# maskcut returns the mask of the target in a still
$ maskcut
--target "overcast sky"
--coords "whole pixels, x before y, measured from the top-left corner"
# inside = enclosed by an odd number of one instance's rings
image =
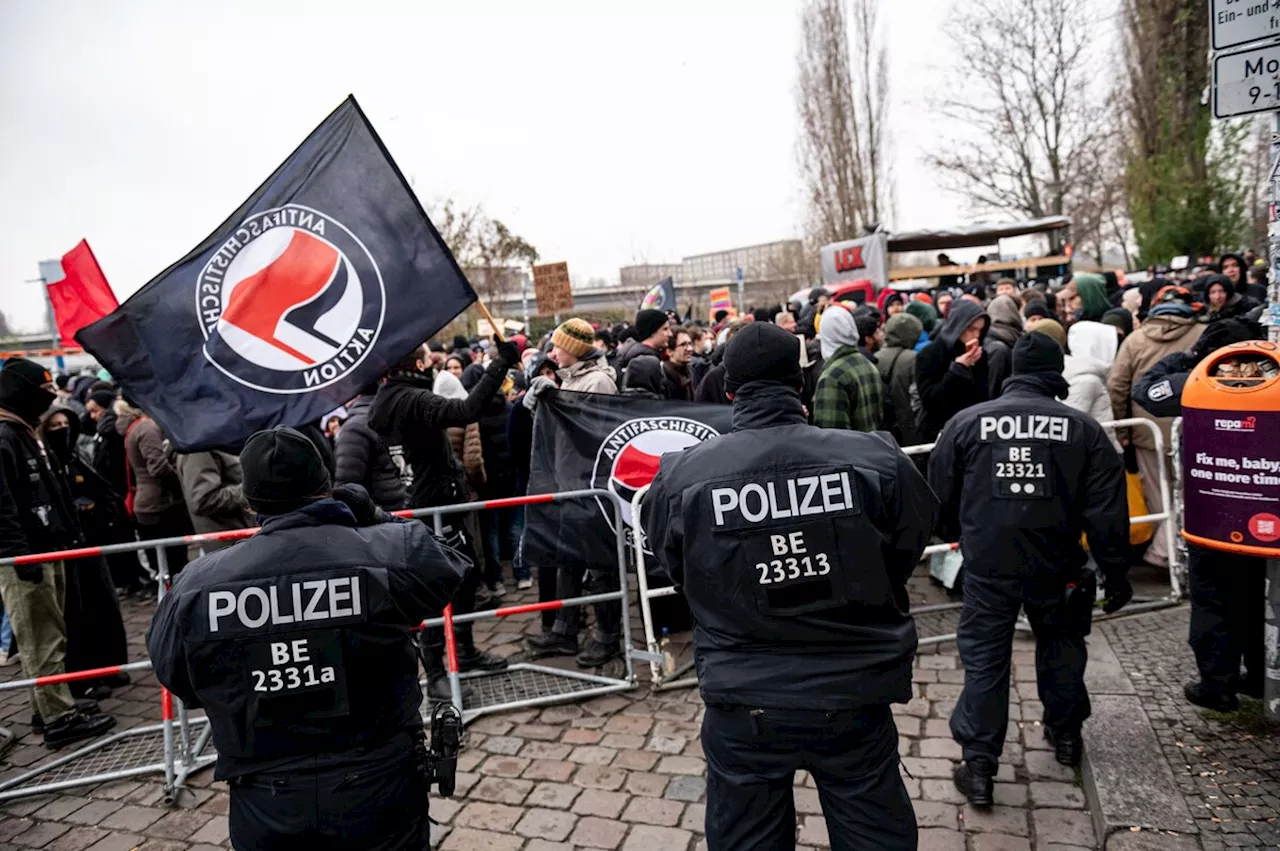
[[[37,275],[37,261],[60,255],[87,237],[121,301],[189,250],[240,203],[346,94],[354,92],[425,204],[444,197],[482,206],[535,245],[546,261],[567,260],[575,278],[616,281],[620,265],[662,261],[799,235],[802,216],[794,100],[801,0],[646,0],[642,2],[329,2],[177,2],[173,0],[2,0],[0,21],[0,306],[18,329],[37,330],[45,325],[39,285],[22,282]],[[898,229],[946,225],[965,218],[963,200],[940,189],[920,158],[937,131],[924,106],[925,94],[942,79],[948,46],[941,35],[950,0],[882,1],[881,13],[890,48]]]

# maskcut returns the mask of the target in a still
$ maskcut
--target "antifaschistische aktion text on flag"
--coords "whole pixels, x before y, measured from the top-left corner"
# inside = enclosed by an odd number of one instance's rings
[[[234,447],[258,429],[314,422],[381,377],[397,359],[439,331],[477,299],[475,293],[358,104],[348,96],[223,224],[198,245],[103,319],[81,330],[75,338],[111,372],[131,399],[157,421],[179,451]]]

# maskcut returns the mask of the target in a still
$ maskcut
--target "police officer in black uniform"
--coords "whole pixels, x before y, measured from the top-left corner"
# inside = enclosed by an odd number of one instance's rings
[[[802,376],[797,339],[773,324],[753,322],[736,335],[725,352],[726,390],[733,398],[733,432],[663,459],[643,510],[644,527],[660,566],[686,596],[695,620],[695,655],[702,696],[707,706],[702,733],[708,780],[706,835],[709,851],[794,848],[795,812],[792,787],[795,770],[809,770],[817,783],[833,849],[915,849],[917,824],[899,769],[897,732],[889,704],[911,699],[911,668],[918,642],[905,587],[934,525],[938,504],[921,475],[888,435],[817,429],[808,425],[800,399]]]
[[[1107,613],[1120,609],[1133,595],[1128,579],[1128,513],[1122,461],[1097,421],[1057,401],[1067,396],[1063,352],[1049,336],[1029,331],[1013,347],[1013,376],[1005,381],[1001,398],[963,410],[945,426],[930,457],[929,480],[943,505],[941,532],[950,541],[957,528],[965,562],[964,598],[957,643],[966,670],[964,687],[950,722],[965,761],[956,771],[956,785],[975,807],[993,804],[993,782],[1007,729],[1012,641],[1019,609],[1025,607],[1037,642],[1036,667],[1046,735],[1055,746],[1057,760],[1066,766],[1080,763],[1082,724],[1091,711],[1083,679],[1086,662],[1085,637],[1090,631],[1097,584],[1081,545],[1082,531],[1104,578]]]
[[[203,556],[184,570],[158,609],[146,641],[158,680],[190,705],[206,709],[219,757],[214,778],[231,782],[230,839],[238,851],[354,849],[426,850],[429,842],[418,668],[410,628],[426,617],[439,616],[470,566],[462,556],[440,544],[419,521],[397,521],[375,507],[364,490],[352,484],[331,490],[328,472],[312,443],[296,430],[281,428],[252,435],[241,454],[244,495],[263,520],[262,530],[247,542]]]

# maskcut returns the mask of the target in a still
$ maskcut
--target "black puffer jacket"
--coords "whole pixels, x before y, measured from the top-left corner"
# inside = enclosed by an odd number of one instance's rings
[[[405,483],[382,439],[369,425],[369,412],[374,399],[373,394],[360,396],[347,407],[348,416],[339,434],[335,448],[336,484],[348,483],[362,485],[377,505],[387,511],[401,510],[407,506],[407,492]]]
[[[982,307],[966,299],[954,301],[945,321],[939,328],[934,339],[918,353],[916,360],[916,382],[923,409],[920,432],[921,439],[931,441],[951,418],[960,411],[986,400],[990,397],[988,359],[986,354],[971,367],[966,367],[954,361],[964,350],[958,341],[962,333],[976,318],[986,318]]]
[[[0,410],[0,558],[61,550],[79,546],[83,539],[74,508],[72,494],[61,462],[50,453],[42,452],[33,429],[11,412]]]
[[[862,705],[904,702],[911,698],[911,668],[917,645],[916,628],[909,614],[906,584],[936,522],[937,502],[925,481],[888,435],[821,429],[807,425],[798,392],[777,384],[749,382],[735,393],[732,433],[662,457],[659,471],[644,502],[643,525],[661,568],[685,594],[695,618],[695,657],[704,701],[761,707],[836,711]]]

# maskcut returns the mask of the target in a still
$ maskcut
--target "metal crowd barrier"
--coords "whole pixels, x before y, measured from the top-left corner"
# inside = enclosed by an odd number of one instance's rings
[[[622,503],[615,493],[601,489],[581,490],[394,512],[398,517],[433,518],[436,532],[442,531],[444,515],[549,503],[573,499],[606,498],[614,507],[620,587],[619,591],[457,615],[447,606],[442,617],[424,621],[417,628],[443,625],[452,703],[468,722],[482,714],[597,696],[634,688],[633,655],[644,659],[647,655],[631,648],[630,621],[625,611],[628,592]],[[173,804],[191,774],[215,763],[217,756],[210,743],[211,731],[207,717],[190,718],[184,703],[161,686],[161,723],[117,732],[95,740],[74,751],[0,781],[0,801],[150,774],[164,774],[164,802]],[[501,671],[459,674],[454,624],[617,600],[623,608],[624,677],[616,678],[518,662]],[[250,538],[259,530],[252,528],[0,558],[0,567],[77,559],[119,553],[156,551],[157,605],[171,586],[165,547]],[[0,682],[0,692],[94,679],[115,674],[153,670],[149,659],[102,668]],[[478,706],[464,706],[462,683],[476,684]]]
[[[633,544],[642,619],[648,653],[643,655],[650,661],[654,688],[661,690],[697,685],[697,678],[683,676],[694,666],[691,660],[665,672],[655,636],[651,606],[651,600],[679,594],[675,587],[650,589],[644,564],[644,547],[641,520],[642,502],[649,489],[647,484],[636,493],[631,504],[636,527]],[[1176,605],[1182,600],[1185,575],[1185,550],[1178,547],[1181,536],[1177,534],[1179,511],[1170,504],[1171,492],[1166,465],[1161,465],[1159,486],[1164,510],[1130,518],[1131,524],[1164,522],[1163,528],[1169,547],[1171,588],[1168,595],[1154,599],[1137,599],[1116,615],[1097,615],[1095,621]],[[1129,418],[1101,424],[1106,429],[1141,427],[1151,431],[1158,455],[1165,457],[1163,436],[1155,422],[1144,418]],[[964,602],[950,602],[916,607],[911,610],[912,616],[961,609]],[[960,549],[959,541],[926,546],[922,553],[923,558]],[[919,638],[920,647],[956,640],[955,632]],[[902,451],[909,456],[927,454],[937,445],[935,443],[903,447]],[[1180,457],[1176,450],[1171,463],[1177,476],[1180,472]],[[1178,446],[1181,419],[1175,423],[1173,443]],[[1029,631],[1029,626],[1020,619],[1020,627]]]

